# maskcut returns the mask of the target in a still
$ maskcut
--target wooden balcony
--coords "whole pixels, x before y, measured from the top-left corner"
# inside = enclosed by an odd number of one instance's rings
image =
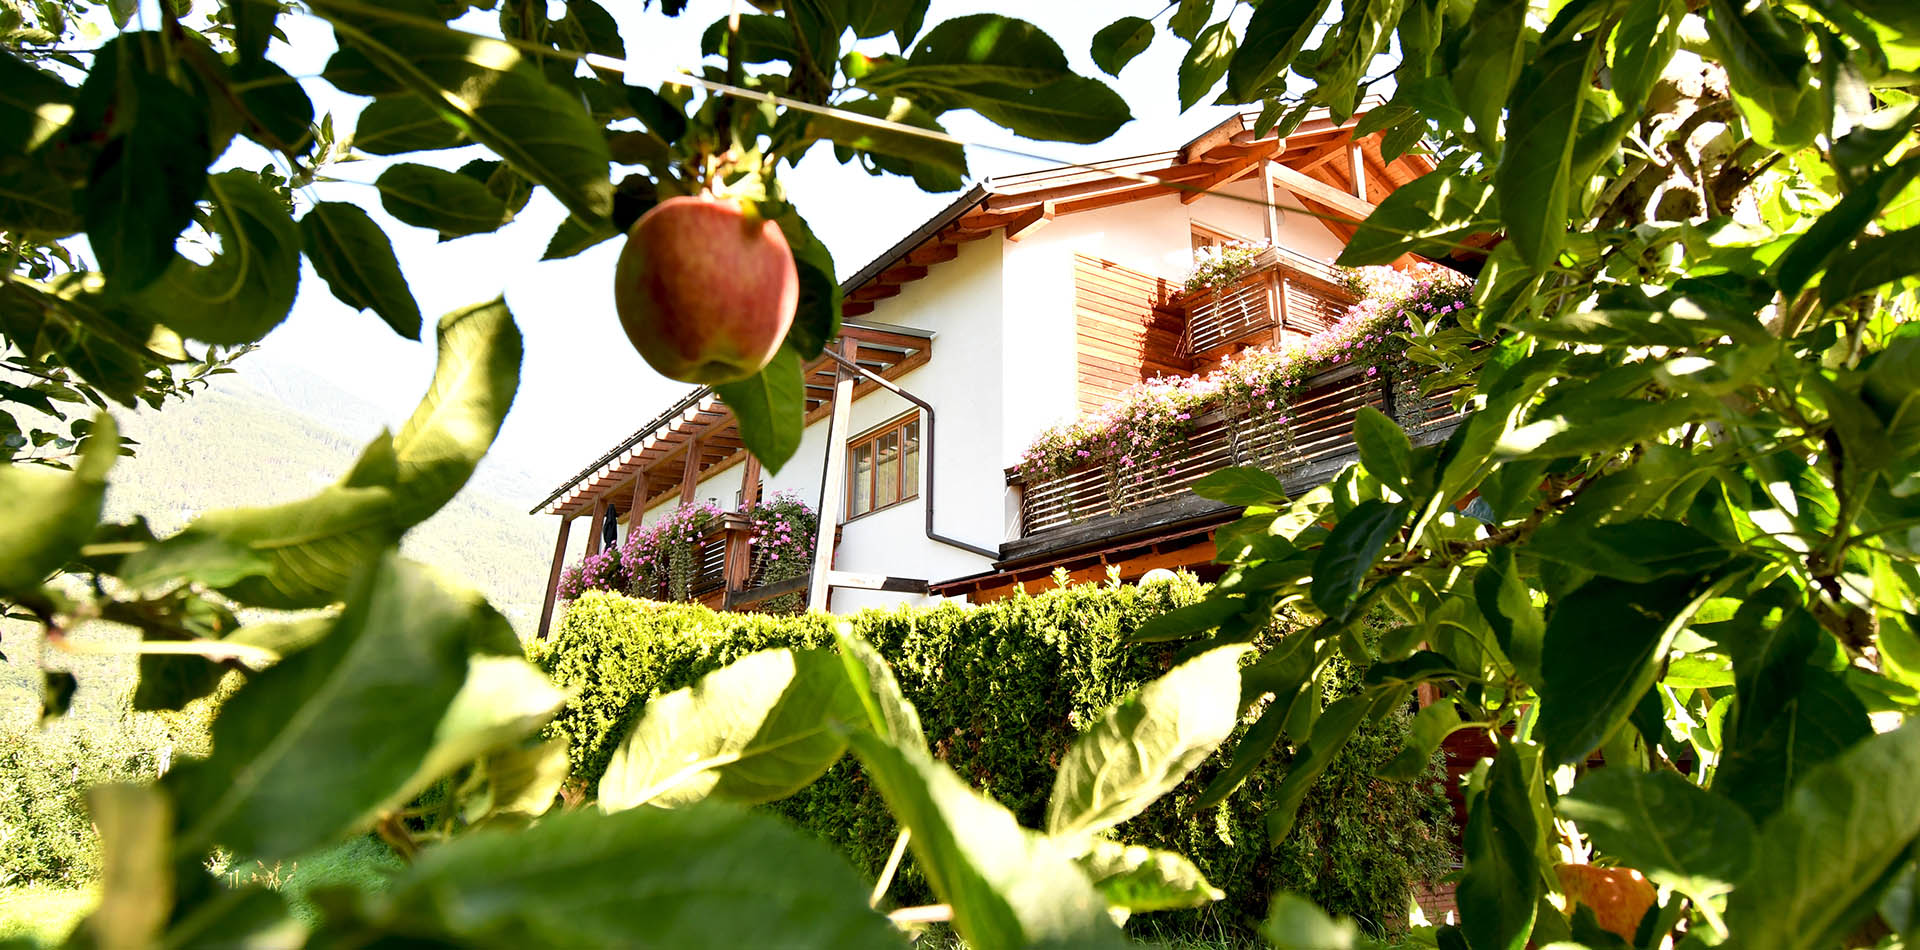
[[[1209,370],[1224,356],[1253,345],[1277,345],[1289,338],[1304,338],[1332,326],[1356,301],[1334,267],[1281,248],[1268,248],[1259,253],[1250,272],[1231,285],[1190,295],[1175,302],[1186,313],[1180,355],[1195,362],[1197,371]]]
[[[1416,380],[1398,379],[1387,369],[1369,377],[1364,366],[1350,365],[1313,376],[1294,394],[1281,424],[1279,412],[1237,415],[1218,407],[1194,419],[1195,429],[1177,448],[1162,450],[1161,457],[1125,467],[1098,459],[1055,476],[1031,478],[1010,472],[1009,483],[1020,489],[1021,537],[1003,546],[1003,561],[1011,561],[1091,541],[1142,532],[1229,507],[1189,494],[1193,482],[1224,467],[1251,465],[1276,473],[1289,492],[1298,492],[1327,481],[1357,455],[1352,438],[1354,416],[1362,406],[1371,406],[1400,421],[1417,444],[1442,440],[1460,421],[1451,404],[1453,389],[1421,394]]]
[[[696,566],[685,600],[700,603],[715,609],[740,610],[754,608],[778,597],[805,592],[808,572],[803,570],[798,576],[770,582],[766,579],[771,563],[756,561],[752,537],[752,523],[745,512],[728,512],[715,520],[701,535],[694,560]],[[656,599],[670,599],[671,592],[664,588],[656,594]]]

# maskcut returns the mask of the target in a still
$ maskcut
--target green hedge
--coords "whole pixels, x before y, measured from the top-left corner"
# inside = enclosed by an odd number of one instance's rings
[[[1205,588],[1185,577],[1148,586],[1083,585],[981,605],[865,611],[849,619],[892,664],[908,698],[916,705],[936,754],[1032,827],[1040,825],[1057,763],[1077,733],[1107,707],[1171,667],[1176,649],[1164,644],[1126,645],[1121,636],[1153,615],[1199,599]],[[1123,840],[1176,849],[1192,858],[1229,898],[1200,911],[1150,915],[1161,932],[1245,930],[1261,917],[1275,888],[1299,890],[1328,909],[1385,927],[1404,920],[1412,883],[1437,876],[1450,854],[1449,812],[1437,767],[1419,782],[1399,784],[1372,779],[1372,771],[1397,752],[1405,718],[1391,728],[1365,730],[1317,784],[1303,808],[1295,833],[1276,850],[1266,847],[1260,802],[1285,773],[1285,757],[1275,756],[1229,802],[1200,814],[1190,814],[1191,802],[1224,760],[1217,755],[1163,801],[1117,830]],[[651,697],[682,687],[748,653],[779,646],[814,647],[831,644],[830,617],[741,615],[590,592],[569,606],[552,640],[534,646],[534,659],[562,685],[578,692],[551,728],[570,742],[577,781],[591,790],[616,746]],[[771,807],[839,846],[870,876],[881,868],[896,836],[894,823],[849,756],[808,789]],[[911,868],[904,870],[894,896],[909,902],[929,896]]]

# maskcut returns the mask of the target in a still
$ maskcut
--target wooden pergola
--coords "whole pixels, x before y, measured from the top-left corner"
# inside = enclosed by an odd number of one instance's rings
[[[697,484],[736,465],[747,466],[742,479],[747,505],[758,500],[760,465],[744,447],[737,418],[710,388],[703,387],[688,394],[536,505],[529,513],[558,515],[561,519],[539,630],[543,638],[549,627],[572,521],[582,515],[591,517],[586,555],[598,554],[607,520],[626,523],[658,504],[678,496],[681,503],[694,501]],[[926,363],[931,358],[933,335],[925,330],[846,320],[833,346],[876,375],[892,380]],[[807,425],[830,413],[839,369],[824,353],[804,368]],[[878,384],[865,380],[853,388],[854,400],[878,388]]]

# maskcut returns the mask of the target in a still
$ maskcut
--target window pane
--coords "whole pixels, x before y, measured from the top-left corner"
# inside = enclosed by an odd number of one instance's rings
[[[872,508],[871,480],[872,476],[872,444],[868,443],[853,450],[852,474],[849,480],[851,495],[848,515],[852,516],[864,513]]]
[[[907,424],[904,429],[904,446],[902,456],[902,482],[903,486],[902,497],[907,498],[917,496],[919,479],[919,442],[918,425],[917,420]]]
[[[895,503],[900,499],[899,484],[900,472],[899,431],[887,433],[875,441],[878,452],[876,469],[875,508],[881,507]]]

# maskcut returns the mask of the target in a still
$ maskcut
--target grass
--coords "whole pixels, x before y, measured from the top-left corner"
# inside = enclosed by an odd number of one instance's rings
[[[62,943],[76,925],[91,911],[98,899],[98,892],[91,888],[66,888],[41,884],[27,884],[0,888],[0,940],[25,939],[44,945]]]

